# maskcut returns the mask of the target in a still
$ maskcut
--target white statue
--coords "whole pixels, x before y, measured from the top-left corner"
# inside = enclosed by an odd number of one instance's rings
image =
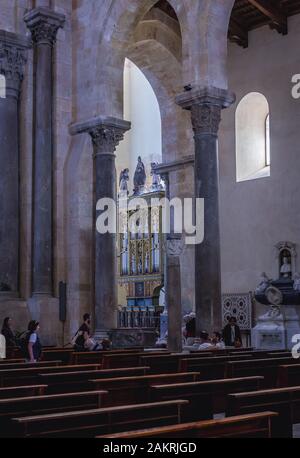
[[[295,273],[294,278],[294,282],[293,289],[296,291],[300,291],[300,275],[299,273]]]
[[[283,259],[283,263],[281,267],[280,272],[284,278],[290,278],[292,272],[292,268],[287,257],[284,257]]]
[[[155,168],[158,164],[154,162],[152,164],[151,162],[151,167],[152,185],[152,189],[155,190],[159,190],[162,188],[161,183],[161,179],[160,175],[156,173]]]
[[[264,271],[261,275],[260,282],[258,286],[255,291],[256,294],[261,294],[265,292],[265,291],[268,287],[270,283],[270,280]]]
[[[128,193],[128,189],[129,173],[129,169],[127,168],[123,170],[122,170],[120,175],[119,184],[120,193]]]

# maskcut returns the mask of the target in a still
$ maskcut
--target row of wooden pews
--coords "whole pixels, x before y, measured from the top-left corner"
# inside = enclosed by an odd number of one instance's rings
[[[189,354],[171,354],[165,351],[145,352],[141,348],[77,354],[64,357],[62,349],[50,348],[51,355],[33,367],[21,361],[0,362],[0,421],[4,426],[0,431],[0,437],[12,436],[31,437],[86,437],[124,435],[128,437],[267,437],[275,436],[290,437],[292,426],[300,416],[300,387],[289,386],[300,372],[300,365],[286,352],[279,353],[255,351],[251,348],[216,352],[193,352]],[[215,413],[226,413],[226,418],[214,420]],[[237,376],[238,371],[242,372],[242,376]],[[290,422],[285,421],[289,414]],[[61,359],[54,359],[60,355]]]

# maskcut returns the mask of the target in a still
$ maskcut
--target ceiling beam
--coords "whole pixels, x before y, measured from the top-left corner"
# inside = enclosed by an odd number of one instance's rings
[[[232,15],[229,28],[229,34],[228,34],[230,41],[236,43],[244,48],[248,48],[248,31],[246,27],[238,22]]]
[[[270,19],[271,23],[271,27],[276,29],[280,33],[284,35],[288,33],[287,17],[280,8],[276,8],[273,3],[269,0],[248,0],[249,3]]]

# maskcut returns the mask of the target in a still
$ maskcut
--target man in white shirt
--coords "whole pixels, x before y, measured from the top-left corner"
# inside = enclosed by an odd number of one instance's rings
[[[213,348],[214,347],[209,337],[209,335],[206,331],[202,331],[200,334],[200,345],[198,346],[198,350],[208,350]]]

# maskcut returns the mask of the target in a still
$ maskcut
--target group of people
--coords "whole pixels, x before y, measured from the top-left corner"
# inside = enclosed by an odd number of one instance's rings
[[[108,339],[104,339],[100,342],[96,341],[92,336],[91,331],[91,318],[90,314],[86,313],[83,317],[83,322],[74,336],[71,343],[76,351],[98,351],[103,350],[105,351],[111,349],[111,343]]]
[[[190,315],[190,319],[187,318],[185,328],[183,331],[183,335],[185,340],[185,345],[201,350],[212,349],[222,349],[226,347],[233,347],[238,348],[242,346],[242,341],[240,328],[237,324],[237,319],[233,316],[229,318],[228,323],[224,328],[222,332],[214,332],[211,337],[207,331],[201,331],[199,338],[196,338],[196,320],[194,315]]]
[[[39,337],[40,323],[35,320],[31,320],[28,325],[27,330],[19,336],[16,336],[13,330],[13,321],[11,317],[6,317],[3,322],[1,333],[5,342],[6,350],[15,347],[19,347],[24,358],[28,362],[36,362],[40,360],[42,353],[42,345]],[[103,339],[101,342],[97,342],[92,336],[91,331],[91,321],[90,314],[85,314],[83,317],[83,322],[74,336],[71,342],[75,351],[92,351],[109,350],[111,346],[111,342],[107,339]]]
[[[6,317],[3,322],[1,333],[5,340],[6,349],[12,348],[18,346],[20,348],[22,355],[26,361],[31,362],[35,362],[39,360],[41,356],[42,352],[42,346],[38,334],[40,326],[38,321],[32,320],[28,323],[27,331],[22,334],[18,337],[14,334],[12,327],[12,317]]]

